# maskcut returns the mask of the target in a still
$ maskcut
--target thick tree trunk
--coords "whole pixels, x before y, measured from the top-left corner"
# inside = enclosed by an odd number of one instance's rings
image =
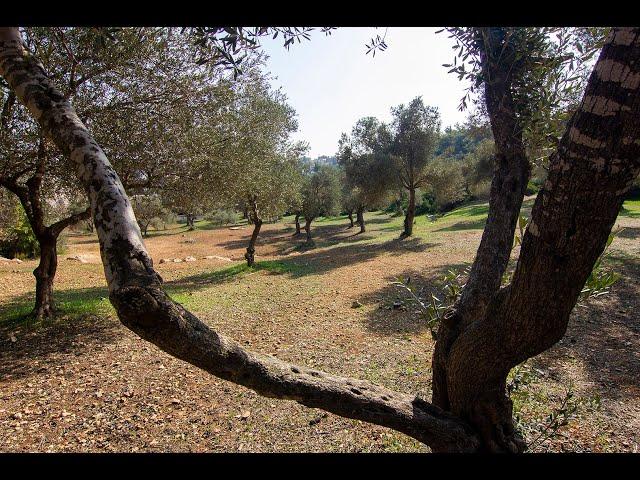
[[[360,233],[364,233],[366,230],[364,218],[363,214],[364,212],[364,207],[362,206],[357,209],[357,223],[359,224],[360,228]]]
[[[53,316],[55,311],[53,292],[54,279],[57,268],[57,237],[53,237],[49,231],[45,234],[38,236],[38,240],[40,249],[40,261],[38,266],[33,272],[36,279],[36,285],[35,306],[32,314],[38,319],[45,319]]]
[[[300,235],[301,233],[300,216],[302,216],[298,213],[296,213],[295,218],[295,226],[296,230],[294,234],[294,236]]]
[[[257,201],[254,197],[251,201],[251,208],[249,217],[254,226],[251,238],[245,254],[245,258],[249,267],[253,266],[255,262],[255,246],[259,232],[263,223],[262,219],[260,217],[259,212],[257,206]]]
[[[350,222],[350,224],[348,228],[353,228],[354,226],[353,212],[352,211],[348,211],[348,218]]]
[[[415,192],[415,188],[409,188],[409,201],[408,206],[405,217],[404,224],[404,229],[401,235],[401,238],[405,238],[412,235],[415,216],[416,203]]]
[[[492,190],[502,191],[499,196],[493,193],[487,229],[497,234],[492,242],[481,243],[474,265],[487,285],[468,283],[454,312],[441,326],[434,356],[434,403],[474,425],[482,439],[484,449],[491,451],[521,451],[525,446],[514,430],[512,418],[512,404],[505,391],[506,377],[511,368],[551,347],[564,335],[570,315],[582,288],[605,244],[623,201],[640,169],[640,73],[640,29],[614,29],[603,50],[588,83],[583,99],[550,163],[549,175],[535,203],[511,284],[500,290],[500,281],[511,247],[517,214],[515,208],[519,209],[527,171],[517,157],[507,164],[499,160]],[[494,136],[501,126],[492,118]],[[512,219],[507,222],[499,214]]]
[[[305,216],[305,224],[304,228],[306,233],[306,241],[309,245],[313,243],[311,232],[311,224],[313,220],[313,218],[306,218]]]

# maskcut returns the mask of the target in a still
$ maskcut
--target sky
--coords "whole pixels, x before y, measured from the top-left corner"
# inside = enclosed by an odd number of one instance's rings
[[[276,78],[272,80],[272,86],[280,87],[287,96],[289,104],[297,111],[299,128],[292,139],[308,141],[310,148],[308,156],[333,155],[337,152],[339,139],[342,132],[350,133],[352,126],[362,116],[374,116],[383,121],[390,121],[390,107],[408,102],[420,94],[427,105],[437,106],[441,114],[443,127],[464,121],[467,113],[458,111],[458,106],[467,86],[453,74],[448,74],[442,63],[452,63],[454,54],[453,43],[446,32],[434,33],[440,28],[404,27],[375,28],[371,27],[341,27],[328,36],[315,29],[311,34],[311,40],[295,44],[286,50],[281,39],[262,39],[263,51],[268,54],[267,68]],[[373,36],[386,34],[387,51],[366,54],[366,45]]]

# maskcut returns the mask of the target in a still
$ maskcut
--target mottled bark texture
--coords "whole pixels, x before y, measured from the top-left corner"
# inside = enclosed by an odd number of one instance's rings
[[[257,204],[257,198],[253,195],[249,200],[250,210],[249,215],[249,219],[254,226],[251,238],[245,254],[244,256],[247,261],[247,266],[252,267],[255,263],[255,246],[263,221],[260,216]]]
[[[516,140],[518,129],[512,130],[510,142],[500,141],[501,124],[509,114],[495,118],[494,83],[486,84],[489,111],[496,140],[498,159],[490,204],[490,214],[471,278],[458,305],[439,331],[434,360],[434,403],[472,424],[481,436],[483,448],[492,451],[520,451],[524,446],[513,430],[511,403],[505,392],[506,377],[511,368],[551,347],[564,335],[571,312],[597,258],[601,254],[624,199],[640,169],[640,28],[620,28],[612,31],[589,79],[583,99],[551,160],[549,175],[534,205],[531,222],[525,234],[517,267],[510,285],[500,290],[500,279],[506,265],[528,170],[522,163]],[[496,107],[509,112],[509,96],[506,92]],[[493,240],[485,237],[488,230],[496,232]],[[500,87],[500,74],[492,76]],[[490,40],[495,32],[487,32]]]
[[[0,28],[0,73],[56,145],[75,162],[79,179],[85,187],[90,200],[111,300],[122,323],[143,338],[153,343],[168,353],[219,377],[253,389],[264,396],[294,400],[307,406],[320,408],[336,414],[389,427],[405,433],[439,450],[454,451],[476,451],[479,447],[478,437],[464,422],[417,397],[388,390],[368,382],[335,376],[286,363],[272,357],[246,351],[235,342],[218,334],[166,295],[162,288],[162,280],[153,268],[152,261],[147,252],[129,200],[119,179],[103,151],[77,116],[73,108],[52,83],[39,63],[24,48],[16,28]]]

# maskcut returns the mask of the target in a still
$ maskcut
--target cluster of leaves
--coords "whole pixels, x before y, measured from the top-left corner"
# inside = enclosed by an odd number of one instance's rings
[[[183,34],[186,30],[190,34],[195,51],[195,60],[197,64],[202,65],[209,63],[232,71],[234,79],[243,73],[241,65],[247,58],[250,52],[257,50],[260,46],[260,37],[271,36],[274,40],[280,36],[284,39],[284,47],[288,49],[296,42],[301,43],[302,39],[309,41],[311,32],[316,29],[312,27],[191,27],[182,29]],[[320,32],[330,35],[334,27],[321,27]]]
[[[610,293],[611,287],[620,279],[620,275],[603,265],[607,258],[611,255],[610,246],[615,238],[624,228],[620,228],[611,232],[608,237],[605,248],[595,263],[593,269],[586,282],[580,294],[579,304],[590,298],[605,295]]]
[[[429,329],[433,339],[436,340],[436,335],[438,327],[444,316],[452,307],[459,298],[465,285],[465,281],[469,274],[471,266],[467,266],[460,270],[456,269],[449,269],[442,279],[437,285],[439,292],[438,296],[432,292],[427,292],[426,287],[418,288],[412,284],[410,276],[405,279],[399,277],[391,284],[398,287],[410,295],[410,299],[416,303],[421,312],[421,317],[425,320],[426,324]]]
[[[534,161],[542,162],[554,148],[573,110],[577,105],[592,63],[608,32],[608,28],[576,27],[466,27],[462,28],[448,28],[449,37],[455,41],[453,48],[456,52],[453,63],[444,65],[452,73],[457,75],[459,80],[467,81],[469,85],[460,103],[460,110],[466,109],[470,101],[481,104],[481,86],[492,79],[488,78],[487,64],[497,61],[506,68],[511,79],[511,92],[527,149]]]
[[[20,205],[16,205],[14,213],[13,222],[6,228],[0,241],[0,255],[9,258],[35,258],[40,252],[39,244],[33,231],[28,221],[25,211]]]
[[[525,362],[513,368],[509,375],[509,380],[507,384],[507,392],[514,400],[514,418],[516,427],[522,436],[527,442],[527,448],[529,452],[542,452],[546,450],[550,442],[561,438],[565,438],[564,431],[569,424],[585,412],[591,412],[600,408],[600,398],[597,396],[585,398],[575,396],[572,384],[565,385],[563,394],[559,401],[559,404],[543,415],[535,418],[528,418],[524,411],[525,405],[533,403],[541,401],[534,392],[534,385],[538,380],[539,371]]]

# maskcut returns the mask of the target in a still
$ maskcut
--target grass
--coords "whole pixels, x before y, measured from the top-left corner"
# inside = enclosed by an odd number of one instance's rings
[[[240,281],[249,275],[260,274],[287,275],[295,279],[315,273],[317,265],[287,259],[258,261],[254,267],[249,267],[243,262],[226,267],[187,276],[166,284],[167,291],[174,300],[196,311],[204,311],[216,305],[229,308],[234,302],[231,297],[218,287],[227,282]],[[478,202],[460,207],[432,220],[426,215],[417,215],[414,227],[414,239],[419,242],[436,239],[440,234],[454,234],[461,231],[483,230],[488,212],[488,202]],[[114,311],[109,302],[107,288],[65,289],[57,286],[55,294],[58,309],[63,316],[76,317],[87,314],[112,315]],[[380,210],[366,213],[367,233],[361,236],[349,236],[348,245],[378,245],[397,239],[401,231],[404,217],[395,217]],[[325,248],[329,251],[344,246],[345,238],[325,239],[321,232],[348,226],[348,216],[341,215],[333,217],[321,217],[315,220],[311,228],[315,230],[315,244],[311,249]],[[16,325],[25,320],[32,309],[33,295],[24,295],[13,300],[0,311],[0,325]],[[619,216],[631,218],[640,218],[640,199],[625,201]],[[186,225],[173,225],[165,230],[154,231],[149,237],[171,235],[186,232]],[[225,229],[229,226],[214,226],[209,220],[201,220],[195,223],[198,230]],[[282,217],[280,223],[293,229],[294,215]],[[523,202],[523,212],[529,212],[533,204],[533,198]],[[302,242],[296,249],[302,252],[309,250]],[[217,292],[211,294],[215,286]]]
[[[620,216],[631,218],[640,218],[640,199],[635,199],[631,200],[627,200],[624,202],[620,212]]]

